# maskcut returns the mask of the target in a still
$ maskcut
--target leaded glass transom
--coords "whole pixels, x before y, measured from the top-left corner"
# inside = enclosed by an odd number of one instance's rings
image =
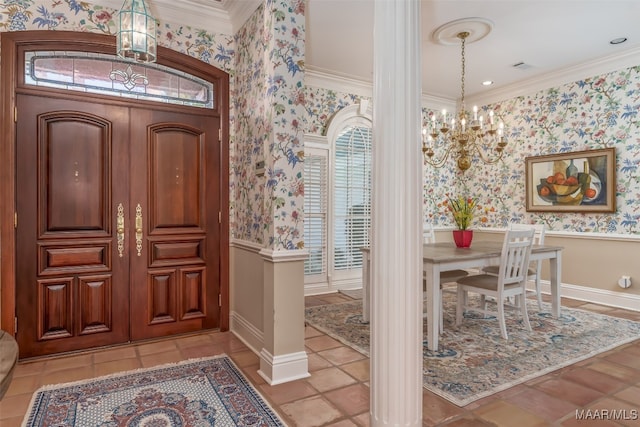
[[[215,108],[215,101],[214,85],[210,82],[189,74],[158,64],[141,64],[122,60],[118,56],[95,53],[52,51],[39,51],[25,53],[25,84],[48,87],[129,98],[205,108]]]

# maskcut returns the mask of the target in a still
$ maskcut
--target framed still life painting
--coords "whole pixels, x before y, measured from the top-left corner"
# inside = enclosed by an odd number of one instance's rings
[[[615,196],[616,186],[615,182],[616,162],[615,148],[602,149],[545,155],[541,156],[527,157],[525,161],[526,169],[526,211],[533,212],[615,212]]]

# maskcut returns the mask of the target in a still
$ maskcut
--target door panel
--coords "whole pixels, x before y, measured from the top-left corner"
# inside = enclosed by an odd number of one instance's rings
[[[108,120],[78,111],[61,111],[41,115],[38,119],[39,133],[39,187],[40,205],[42,209],[43,219],[41,234],[53,234],[57,232],[74,232],[86,230],[97,230],[109,235],[110,229],[108,206],[111,180],[110,137],[111,124]]]
[[[109,271],[111,264],[111,240],[102,239],[88,240],[78,239],[70,242],[62,241],[52,241],[38,244],[38,275],[42,276],[55,275],[74,273],[80,273],[89,268],[94,272],[101,271]]]
[[[79,334],[84,335],[109,331],[111,327],[112,311],[112,306],[111,296],[113,293],[111,287],[111,275],[95,275],[93,276],[80,276],[78,285],[79,321]]]
[[[206,310],[205,306],[206,298],[206,279],[205,274],[206,272],[204,267],[196,267],[192,268],[184,268],[180,269],[181,275],[181,281],[182,285],[180,289],[181,295],[179,295],[179,300],[181,304],[179,315],[181,320],[186,320],[191,319],[202,318],[206,316]]]
[[[148,324],[144,325],[144,319],[141,319],[141,326],[156,325],[164,323],[174,323],[178,321],[177,310],[177,303],[178,299],[177,294],[176,272],[174,269],[162,270],[157,269],[148,274],[149,286],[147,287],[148,295],[147,301],[143,301],[148,308]]]
[[[36,339],[41,340],[45,340],[72,337],[74,334],[72,306],[74,277],[62,277],[54,279],[38,280],[36,289],[38,305],[37,308],[37,334]]]
[[[150,213],[150,225],[149,234],[162,234],[168,231],[179,232],[190,231],[203,232],[204,188],[205,160],[204,156],[205,146],[205,136],[201,130],[175,124],[151,126],[149,130],[149,185],[151,205],[154,209]]]
[[[220,145],[218,137],[220,123],[219,118],[162,111],[132,109],[131,139],[146,143],[132,145],[132,160],[138,167],[132,168],[131,197],[132,203],[140,204],[142,236],[141,263],[132,262],[131,299],[132,307],[145,307],[131,312],[131,337],[135,340],[219,327],[220,257],[218,246],[220,235],[218,216],[219,205]]]
[[[125,108],[37,96],[18,95],[17,102],[20,113],[17,125],[17,211],[19,222],[16,233],[16,312],[18,320],[17,336],[21,358],[125,342],[129,336],[128,261],[116,254],[115,233],[116,208],[112,205],[112,199],[127,200],[128,162],[128,114]]]

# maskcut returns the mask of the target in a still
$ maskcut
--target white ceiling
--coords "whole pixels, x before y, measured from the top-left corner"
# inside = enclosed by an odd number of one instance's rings
[[[621,59],[632,65],[640,65],[640,0],[495,0],[491,1],[469,0],[422,0],[422,40],[423,94],[451,100],[460,97],[460,45],[441,45],[432,40],[433,31],[444,24],[459,19],[477,17],[492,21],[493,27],[487,37],[466,45],[466,97],[471,98],[508,88],[512,91],[520,84],[573,70],[585,64],[612,63],[611,59]],[[372,82],[373,52],[372,37],[375,0],[307,0],[305,61],[308,71],[332,74]],[[262,1],[260,0],[147,0],[159,19],[168,22],[189,23],[194,27],[233,35]],[[610,40],[626,36],[628,42],[611,46]],[[488,88],[481,85],[485,79],[496,82]],[[526,63],[527,67],[513,67],[520,62]],[[121,0],[102,0],[97,3],[116,2]]]
[[[493,29],[485,38],[466,45],[466,78],[465,91],[467,96],[497,89],[597,60],[610,55],[620,55],[625,51],[640,52],[640,1],[549,0],[528,1],[524,0],[479,1],[467,0],[422,0],[422,93],[454,100],[460,96],[460,45],[444,46],[433,41],[431,37],[434,30],[446,23],[463,18],[479,17],[493,21]],[[371,81],[373,57],[372,37],[374,1],[369,0],[308,0],[307,23],[306,65],[311,69],[316,68]],[[627,36],[627,42],[619,45],[610,45],[609,40]],[[485,79],[496,82],[489,88],[480,85]],[[514,68],[513,64],[524,62],[529,68]]]

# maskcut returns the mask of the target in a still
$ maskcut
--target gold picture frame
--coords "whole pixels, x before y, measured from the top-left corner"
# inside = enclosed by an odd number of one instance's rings
[[[616,188],[616,159],[615,148],[601,149],[535,156],[525,158],[526,176],[526,212],[597,212],[606,213],[615,212]]]

